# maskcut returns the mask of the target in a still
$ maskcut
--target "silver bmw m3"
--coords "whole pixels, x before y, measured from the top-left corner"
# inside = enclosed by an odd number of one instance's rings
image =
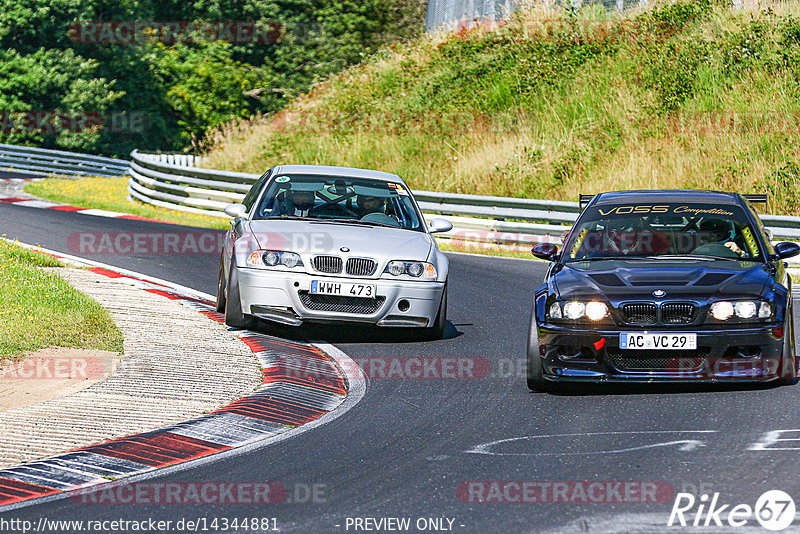
[[[340,167],[291,165],[274,167],[261,176],[240,204],[229,205],[224,211],[234,219],[225,237],[219,272],[217,310],[225,315],[226,325],[248,328],[258,319],[294,326],[307,322],[364,323],[388,327],[412,327],[426,339],[442,339],[446,328],[448,259],[438,248],[431,234],[450,230],[453,224],[443,219],[433,219],[428,227],[408,186],[398,175],[375,171]]]

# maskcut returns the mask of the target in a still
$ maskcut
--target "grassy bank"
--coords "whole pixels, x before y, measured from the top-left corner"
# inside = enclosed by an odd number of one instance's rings
[[[130,214],[190,226],[224,229],[229,228],[229,223],[226,219],[189,213],[147,205],[137,202],[132,203],[127,200],[127,178],[89,177],[77,180],[71,179],[48,178],[27,185],[24,190],[31,194],[51,201],[89,209],[100,209]]]
[[[19,358],[23,351],[33,351],[50,346],[95,349],[122,352],[122,335],[112,321],[108,312],[92,299],[74,289],[59,275],[39,269],[37,267],[57,267],[62,265],[53,258],[0,240],[0,359]]]
[[[720,0],[666,2],[648,10],[614,14],[591,6],[575,12],[553,9],[534,1],[505,23],[428,36],[417,42],[389,47],[360,65],[327,81],[274,117],[258,118],[222,129],[208,139],[208,166],[257,173],[277,163],[335,164],[389,170],[403,175],[414,188],[467,193],[574,200],[579,193],[636,188],[703,188],[770,193],[772,213],[800,214],[800,3],[793,2],[736,11]]]

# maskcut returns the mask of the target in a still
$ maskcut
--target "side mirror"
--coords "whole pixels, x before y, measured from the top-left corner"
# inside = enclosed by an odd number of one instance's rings
[[[548,261],[554,261],[558,253],[558,246],[554,244],[550,243],[539,243],[532,248],[531,252],[534,257]]]
[[[230,204],[224,208],[224,213],[233,218],[246,218],[247,214],[247,209],[245,205],[236,203],[238,204]]]
[[[438,233],[447,232],[453,229],[453,225],[451,222],[445,219],[439,218],[435,218],[430,221],[429,228],[430,233]]]
[[[800,253],[800,247],[797,243],[791,242],[780,242],[775,245],[775,255],[779,259],[787,259],[796,256]]]

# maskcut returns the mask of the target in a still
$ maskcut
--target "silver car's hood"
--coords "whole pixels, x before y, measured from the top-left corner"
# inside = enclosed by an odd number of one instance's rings
[[[423,261],[428,260],[433,244],[431,236],[427,233],[394,228],[348,224],[289,220],[259,220],[250,222],[249,226],[261,248],[267,250],[283,250],[296,252],[301,255],[326,254],[374,258],[381,263],[395,259]],[[349,249],[346,253],[342,248]]]

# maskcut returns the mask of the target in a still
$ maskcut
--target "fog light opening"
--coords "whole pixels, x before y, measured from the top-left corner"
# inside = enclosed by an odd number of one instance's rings
[[[408,300],[403,299],[398,302],[397,307],[399,311],[404,312],[408,311],[410,308],[410,304]]]

